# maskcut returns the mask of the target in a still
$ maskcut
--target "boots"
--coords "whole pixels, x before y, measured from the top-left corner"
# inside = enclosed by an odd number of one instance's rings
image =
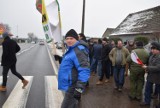
[[[0,90],[1,92],[5,92],[7,90],[6,86],[0,86]]]
[[[26,85],[27,87],[28,81],[24,79],[25,80],[22,80],[23,85],[22,88],[23,89],[25,89]]]
[[[101,81],[97,81],[96,85],[102,85],[104,83]]]

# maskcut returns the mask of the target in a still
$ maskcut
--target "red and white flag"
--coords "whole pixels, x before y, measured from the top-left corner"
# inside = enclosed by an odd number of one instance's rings
[[[131,56],[132,61],[140,65],[144,65],[142,61],[140,60],[135,51],[132,51]]]

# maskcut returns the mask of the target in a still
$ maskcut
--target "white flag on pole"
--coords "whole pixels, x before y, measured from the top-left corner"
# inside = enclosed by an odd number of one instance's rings
[[[46,9],[48,14],[48,18],[51,26],[51,30],[54,41],[55,42],[59,42],[63,40],[61,30],[61,24],[60,13],[58,12],[60,12],[57,1],[56,0],[52,0],[54,1],[52,2],[48,5],[47,5]]]

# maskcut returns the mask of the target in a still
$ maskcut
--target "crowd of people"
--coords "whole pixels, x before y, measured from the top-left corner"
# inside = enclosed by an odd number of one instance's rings
[[[128,95],[129,99],[139,101],[141,106],[150,106],[151,102],[151,98],[155,97],[159,98],[160,90],[160,43],[156,42],[152,42],[150,49],[151,49],[149,53],[144,49],[144,45],[142,41],[135,42],[132,40],[128,41],[128,43],[125,47],[121,39],[116,40],[118,41],[109,40],[106,38],[100,39],[99,38],[97,42],[92,40],[87,41],[85,35],[82,33],[78,34],[73,28],[66,33],[65,37],[66,47],[67,49],[64,55],[59,68],[58,77],[58,89],[65,91],[65,95],[62,103],[61,108],[78,108],[78,105],[81,98],[81,94],[84,92],[86,87],[89,86],[89,80],[90,76],[98,75],[98,80],[95,85],[104,85],[102,84],[110,82],[110,76],[113,76],[115,88],[113,88],[119,92],[122,92],[125,81],[125,75],[128,75],[128,69],[129,71],[130,91]],[[8,70],[11,69],[12,73],[22,80],[23,85],[22,88],[24,89],[29,82],[23,78],[16,70],[15,64],[17,60],[15,55],[20,49],[17,43],[13,41],[9,38],[11,34],[7,33],[3,34],[4,41],[2,45],[3,47],[2,61],[3,71],[3,82],[0,87],[0,91],[6,91],[7,89],[6,87]],[[145,79],[144,74],[147,73],[147,79],[145,87],[144,96],[144,101],[142,98],[142,90],[144,86]],[[136,59],[138,63],[134,61],[132,55],[133,53],[136,54]],[[153,91],[153,86],[155,83],[155,88]]]
[[[151,52],[147,53],[149,52],[144,48],[144,43],[141,41],[134,42],[133,40],[128,41],[127,45],[124,45],[121,39],[120,39],[115,42],[111,39],[110,41],[105,38],[102,39],[99,39],[97,43],[94,42],[94,44],[90,53],[92,55],[90,59],[91,59],[91,74],[94,75],[98,72],[97,76],[98,75],[99,79],[96,84],[98,85],[102,85],[104,83],[108,83],[111,75],[112,77],[112,74],[114,78],[115,88],[113,88],[122,93],[124,82],[125,84],[125,75],[128,75],[128,71],[130,72],[129,76],[130,86],[130,91],[128,95],[129,99],[132,100],[141,101],[140,105],[143,106],[149,106],[151,102],[151,98],[158,98],[158,96],[160,92],[160,60],[159,62],[160,54],[160,44],[157,42],[152,42],[150,47],[151,51]],[[136,63],[132,60],[131,53],[133,53],[134,52],[142,62],[143,64],[141,65]],[[144,86],[145,80],[145,73],[147,73],[147,80],[145,88],[144,97],[144,101],[142,98],[142,91]],[[155,84],[155,91],[153,91],[153,84]],[[105,74],[106,79],[104,82],[103,80]]]
[[[135,42],[132,40],[128,41],[127,46],[124,45],[121,39],[117,40],[118,41],[109,40],[106,38],[100,39],[99,38],[97,42],[92,40],[87,41],[85,36],[83,33],[77,34],[75,30],[71,29],[65,36],[67,48],[67,50],[62,60],[59,70],[58,80],[59,84],[59,89],[65,91],[65,95],[64,99],[62,103],[62,108],[78,108],[78,103],[81,98],[81,93],[84,92],[86,87],[89,86],[89,80],[90,76],[98,75],[98,80],[95,85],[103,85],[103,83],[108,83],[110,80],[110,76],[113,76],[114,80],[115,88],[118,92],[123,92],[123,86],[125,82],[125,75],[128,75],[128,69],[129,71],[130,91],[128,95],[130,100],[136,100],[141,102],[140,105],[143,106],[149,106],[151,102],[151,98],[155,96],[157,97],[160,92],[160,44],[156,42],[151,42],[151,52],[149,53],[144,49],[144,45],[142,41]],[[133,61],[131,55],[134,51],[140,60],[141,60],[142,64],[139,64]],[[142,90],[144,86],[145,79],[144,74],[147,73],[147,80],[145,88],[144,97],[145,95],[144,101],[142,101]],[[155,84],[155,91],[153,91],[153,84]]]

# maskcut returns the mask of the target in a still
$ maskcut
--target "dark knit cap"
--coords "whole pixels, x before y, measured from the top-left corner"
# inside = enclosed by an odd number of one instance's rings
[[[79,39],[78,36],[77,32],[73,29],[70,30],[66,33],[65,38],[70,37],[72,37],[76,39],[77,41]]]
[[[14,35],[8,32],[4,32],[2,35],[3,38],[10,37],[8,36],[12,36]]]
[[[150,48],[156,48],[154,49],[160,50],[160,43],[156,42],[152,42],[151,45],[153,46]]]
[[[138,41],[137,43],[136,41],[136,46],[141,47],[143,47],[143,42],[142,41]]]

